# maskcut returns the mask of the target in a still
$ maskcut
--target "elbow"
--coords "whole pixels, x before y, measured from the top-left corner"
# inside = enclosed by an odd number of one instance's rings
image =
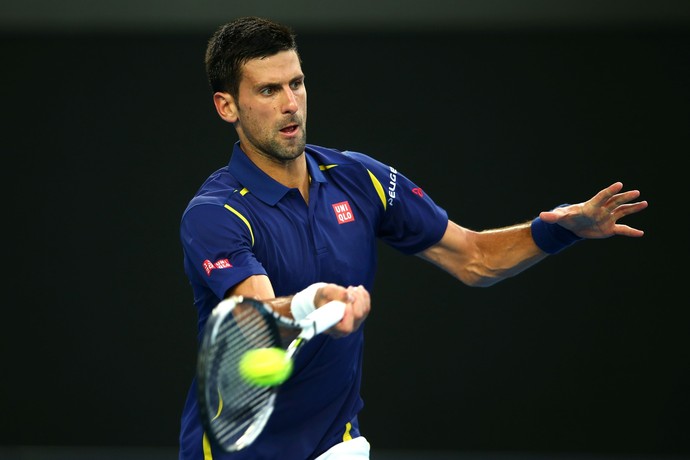
[[[463,269],[452,274],[464,284],[470,287],[476,287],[483,288],[492,286],[503,279],[499,273],[489,270],[484,267],[472,266],[465,266]]]
[[[501,281],[501,278],[483,276],[479,276],[466,280],[462,280],[464,284],[470,287],[474,287],[483,288],[490,287]]]
[[[473,282],[474,283],[469,286],[473,287],[477,287],[482,288],[490,287],[502,280],[500,278],[482,277],[483,278],[479,278]]]

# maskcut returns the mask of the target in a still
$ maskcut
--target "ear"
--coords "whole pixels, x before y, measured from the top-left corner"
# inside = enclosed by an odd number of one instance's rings
[[[227,122],[234,124],[238,118],[236,105],[233,97],[228,92],[216,92],[213,96],[213,101],[220,118]]]

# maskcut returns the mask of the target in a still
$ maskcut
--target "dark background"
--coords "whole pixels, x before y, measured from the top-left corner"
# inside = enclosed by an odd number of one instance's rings
[[[380,268],[367,325],[362,428],[376,449],[542,452],[584,452],[610,454],[690,454],[690,319],[685,298],[688,248],[685,166],[690,140],[690,29],[686,10],[678,10],[664,21],[607,20],[571,23],[443,23],[443,27],[307,26],[297,27],[309,95],[309,143],[361,151],[385,161],[412,178],[462,225],[478,230],[520,222],[560,203],[582,201],[616,180],[641,191],[650,208],[623,221],[646,231],[644,238],[582,242],[518,276],[487,289],[470,289],[428,264],[381,246]],[[204,42],[216,26],[235,15],[229,12],[207,23],[165,28],[105,26],[94,19],[90,27],[47,27],[40,21],[7,28],[0,34],[2,118],[5,268],[0,393],[0,446],[176,446],[181,409],[195,366],[196,315],[183,269],[177,226],[187,202],[207,175],[227,162],[236,133],[215,115],[203,69]]]

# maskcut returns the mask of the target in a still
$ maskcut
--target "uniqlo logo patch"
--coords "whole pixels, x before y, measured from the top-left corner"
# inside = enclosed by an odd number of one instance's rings
[[[343,223],[354,222],[355,218],[351,208],[347,201],[343,201],[332,205],[334,211],[339,224],[345,224]]]
[[[214,263],[207,259],[202,264],[207,276],[210,276],[212,270],[217,269],[231,268],[232,266],[228,259],[223,259],[219,260]]]

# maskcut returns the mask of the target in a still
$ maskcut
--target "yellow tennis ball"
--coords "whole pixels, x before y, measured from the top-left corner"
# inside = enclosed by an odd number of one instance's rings
[[[275,347],[271,348],[260,348],[247,351],[242,357],[239,363],[239,373],[249,384],[260,386],[274,386],[282,384],[290,375],[292,371],[292,360],[286,358],[286,351],[280,348]]]

